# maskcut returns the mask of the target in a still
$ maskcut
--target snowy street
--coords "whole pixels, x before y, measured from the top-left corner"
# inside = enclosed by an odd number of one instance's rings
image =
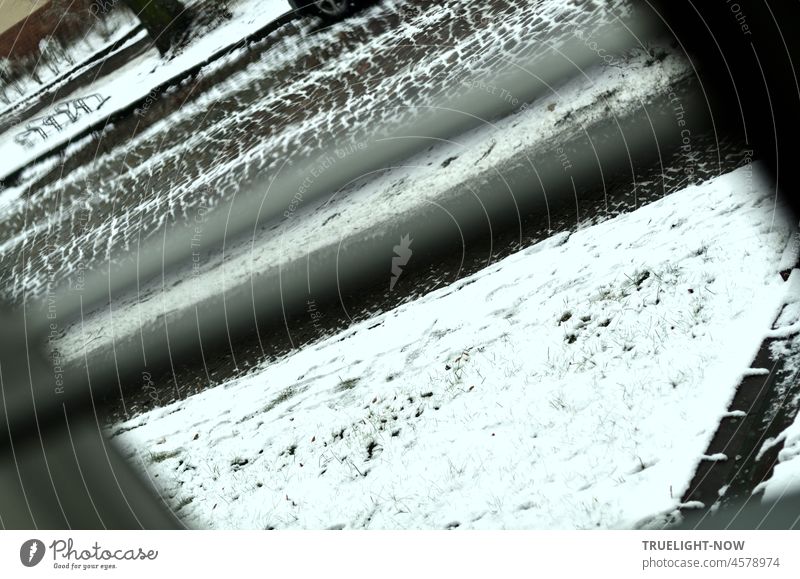
[[[574,6],[547,1],[534,11],[524,9],[528,2],[493,1],[490,7],[464,7],[460,2],[446,2],[423,11],[399,11],[393,2],[383,3],[331,29],[309,34],[310,22],[291,25],[254,50],[255,58],[242,48],[235,64],[227,57],[206,70],[196,84],[206,90],[176,89],[168,108],[157,101],[146,106],[143,113],[105,127],[98,137],[88,136],[70,143],[63,153],[26,168],[17,181],[3,192],[5,210],[0,227],[0,261],[3,265],[2,289],[6,296],[16,301],[23,295],[44,295],[48,277],[63,284],[69,280],[69,267],[48,272],[47,263],[73,264],[80,259],[87,267],[104,262],[110,253],[135,247],[158,234],[169,220],[193,220],[200,208],[212,208],[252,187],[261,187],[290,160],[332,144],[344,149],[375,140],[380,133],[409,122],[419,109],[438,104],[440,96],[469,82],[492,78],[498,58],[507,69],[519,63],[552,56],[562,44],[575,41],[574,31],[608,25],[612,10],[623,15],[628,8],[624,2],[599,3],[581,2]],[[505,39],[519,39],[521,29],[547,34],[549,45],[519,41],[509,56],[503,48]],[[109,84],[128,98],[130,82],[139,89],[138,72]],[[587,48],[583,50],[587,63],[598,60]],[[205,87],[202,77],[210,77],[214,83]],[[224,77],[215,77],[215,68],[222,68]],[[114,110],[113,100],[103,110]],[[12,160],[25,151],[15,150]],[[250,4],[239,3],[242,12]]]

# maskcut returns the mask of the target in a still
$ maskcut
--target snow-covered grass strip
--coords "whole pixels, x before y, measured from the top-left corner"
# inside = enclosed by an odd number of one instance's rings
[[[114,439],[160,484],[172,507],[192,526],[224,528],[626,528],[676,507],[743,374],[776,314],[784,287],[777,268],[791,229],[783,219],[773,223],[774,200],[756,167],[746,167],[672,195],[636,211],[571,234],[561,234],[519,252],[474,275],[269,364],[256,373],[113,426]]]

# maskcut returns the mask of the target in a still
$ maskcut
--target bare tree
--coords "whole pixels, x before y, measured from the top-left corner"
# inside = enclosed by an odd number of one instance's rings
[[[14,72],[11,63],[8,58],[0,58],[0,90],[3,96],[0,96],[0,100],[2,100],[9,105],[11,97],[8,94],[8,89],[14,86]],[[17,83],[16,89],[19,94],[21,92]]]
[[[38,55],[31,54],[19,59],[19,65],[23,70],[28,71],[35,82],[40,85],[44,83],[40,76],[38,71],[39,59]]]
[[[22,90],[19,83],[18,72],[14,67],[11,60],[5,56],[0,59],[0,80],[3,84],[3,88],[9,87],[15,89],[17,93],[22,94]]]
[[[51,36],[47,36],[41,40],[39,44],[40,62],[41,62],[48,67],[53,75],[58,74],[59,70],[58,64],[61,62],[61,52],[56,40]]]

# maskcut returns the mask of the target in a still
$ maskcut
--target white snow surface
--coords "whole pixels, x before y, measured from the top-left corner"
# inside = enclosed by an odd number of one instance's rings
[[[790,231],[757,164],[683,190],[633,212],[573,233],[553,236],[456,283],[263,366],[253,374],[113,426],[110,432],[125,453],[140,464],[188,526],[222,528],[629,528],[675,508],[783,298],[784,285],[777,271]]]
[[[754,492],[763,490],[763,501],[779,501],[787,495],[800,493],[800,416],[798,416],[790,426],[774,439],[766,441],[761,449],[760,454],[777,443],[783,442],[783,447],[778,454],[778,461],[770,479],[759,485]],[[800,269],[794,269],[787,281],[786,305],[778,322],[779,327],[783,327],[782,323],[790,323],[789,327],[797,327],[796,320],[800,320]],[[790,377],[789,382],[797,380],[800,375],[800,358],[796,349],[783,357],[786,365],[785,370]],[[784,399],[783,403],[797,408],[800,399]],[[797,347],[800,343],[796,328],[791,345]],[[792,248],[796,247],[796,235],[787,247]]]

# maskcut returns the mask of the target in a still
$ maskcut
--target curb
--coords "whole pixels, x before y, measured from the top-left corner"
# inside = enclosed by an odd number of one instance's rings
[[[781,440],[764,449],[765,442],[775,438],[796,419],[798,411],[783,404],[791,392],[785,388],[785,359],[775,359],[772,353],[776,345],[792,340],[800,332],[791,331],[782,335],[765,337],[755,357],[740,383],[728,408],[697,467],[693,477],[678,509],[682,515],[689,514],[701,521],[715,512],[722,502],[750,500],[760,484],[770,478],[783,445]],[[788,289],[800,276],[800,231],[795,231],[781,257],[779,273]],[[770,332],[778,330],[777,322],[788,303],[789,293],[770,328]]]

